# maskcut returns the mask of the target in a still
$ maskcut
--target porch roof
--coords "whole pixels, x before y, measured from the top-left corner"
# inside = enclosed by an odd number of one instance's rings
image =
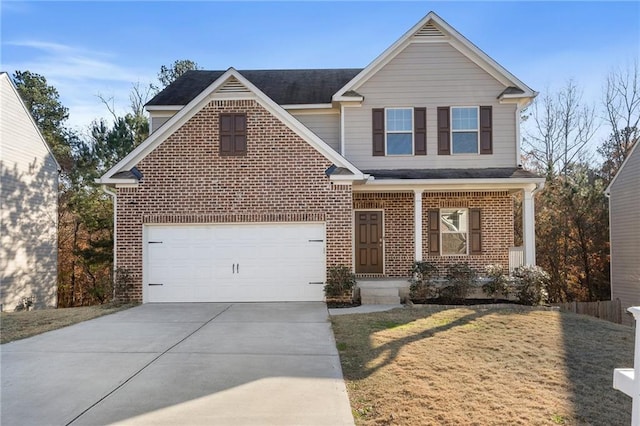
[[[373,170],[363,170],[363,173],[371,175],[375,180],[395,179],[393,180],[402,179],[411,180],[415,179],[422,180],[455,179],[510,179],[514,178],[521,179],[540,179],[541,176],[521,168],[514,167],[512,168],[492,168],[470,169],[455,169],[451,168],[443,169],[397,169],[385,170],[381,169]]]

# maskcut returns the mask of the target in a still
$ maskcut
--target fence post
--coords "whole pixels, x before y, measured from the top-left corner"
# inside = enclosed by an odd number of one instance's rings
[[[634,369],[622,368],[618,368],[614,369],[613,382],[614,389],[620,390],[632,398],[632,426],[640,426],[640,306],[627,308],[634,317],[635,321],[635,338],[634,361]]]

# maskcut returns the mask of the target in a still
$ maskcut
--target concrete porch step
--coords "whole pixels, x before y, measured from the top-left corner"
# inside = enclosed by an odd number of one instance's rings
[[[399,304],[400,302],[399,289],[396,287],[360,287],[361,304]]]

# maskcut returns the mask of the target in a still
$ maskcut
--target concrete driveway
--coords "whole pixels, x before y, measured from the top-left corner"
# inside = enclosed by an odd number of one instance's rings
[[[354,425],[326,306],[322,303],[195,303],[191,304],[148,304],[65,328],[1,346],[1,425],[101,425],[105,424],[168,425],[186,424],[199,425]]]

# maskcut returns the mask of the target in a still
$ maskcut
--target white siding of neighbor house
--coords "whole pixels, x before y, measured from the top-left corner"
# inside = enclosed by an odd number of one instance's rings
[[[362,169],[426,168],[516,167],[516,106],[512,104],[500,104],[497,97],[506,87],[446,42],[432,43],[412,43],[355,90],[365,98],[361,108],[345,108],[345,142],[346,158]],[[437,108],[447,106],[489,106],[493,106],[493,155],[437,155]],[[372,157],[372,108],[387,107],[427,107],[427,156],[394,156]]]
[[[57,303],[57,231],[58,209],[58,166],[10,81],[8,75],[3,73],[0,77],[0,217],[1,222],[0,239],[0,303],[5,311],[13,311],[24,297],[34,296],[36,307],[55,307]]]
[[[290,113],[336,151],[336,152],[340,152],[340,114],[336,111],[329,112],[325,111],[315,112],[317,113],[302,112],[294,110],[289,110]]]
[[[620,298],[623,314],[623,322],[631,326],[633,322],[631,315],[626,313],[626,309],[631,306],[640,306],[640,149],[635,148],[620,170],[610,189],[610,210],[611,278],[612,299]]]

